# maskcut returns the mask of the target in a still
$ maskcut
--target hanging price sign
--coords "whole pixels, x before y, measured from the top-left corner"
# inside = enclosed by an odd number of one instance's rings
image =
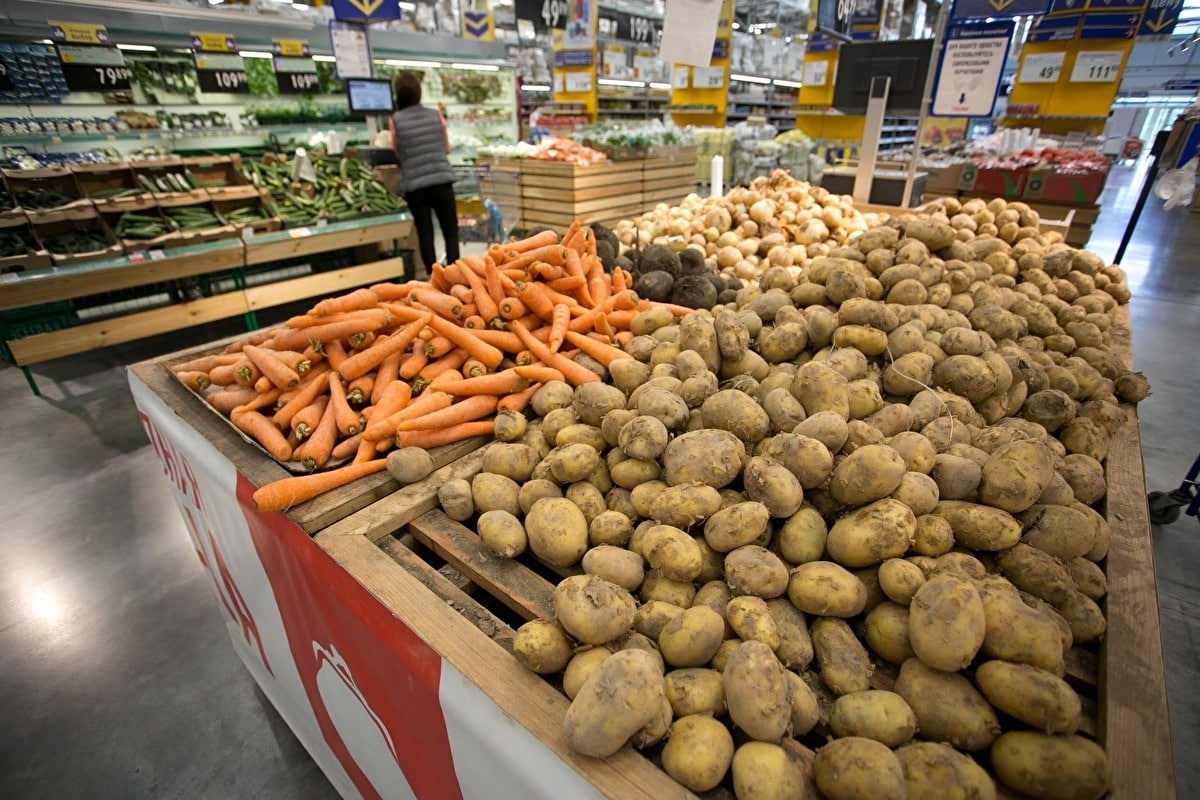
[[[79,45],[59,44],[58,49],[59,57],[67,86],[70,92],[101,92],[126,91],[131,88],[130,71],[125,65],[123,54],[117,48],[97,45]]]
[[[219,54],[198,52],[194,54],[200,91],[206,93],[230,93],[237,94],[250,93],[243,60],[241,56],[236,54]]]
[[[1056,83],[1061,73],[1065,56],[1064,52],[1044,53],[1040,54],[1030,53],[1025,54],[1017,80],[1018,83]]]
[[[527,20],[533,23],[535,30],[539,32],[547,32],[553,29],[564,30],[567,26],[569,10],[569,0],[516,0],[516,19],[521,20]]]
[[[1071,82],[1105,83],[1117,81],[1121,72],[1121,64],[1124,54],[1119,51],[1083,51],[1078,53],[1070,77]]]
[[[319,90],[319,79],[315,63],[311,58],[275,56],[274,61],[274,68],[278,87],[281,94],[313,94]]]
[[[617,23],[616,38],[637,43],[653,43],[657,41],[661,27],[661,21],[646,17],[623,13],[617,13]]]

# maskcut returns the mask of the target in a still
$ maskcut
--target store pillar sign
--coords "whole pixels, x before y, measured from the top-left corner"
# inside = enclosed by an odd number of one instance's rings
[[[332,0],[332,6],[335,20],[372,21],[399,20],[401,16],[398,0]]]
[[[829,78],[829,69],[830,63],[825,60],[816,60],[806,62],[803,68],[802,81],[805,85],[812,86],[826,86]]]
[[[495,33],[493,15],[488,0],[474,0],[465,4],[462,10],[462,39],[474,41],[494,41]]]
[[[1050,8],[1050,0],[954,0],[951,16],[952,20],[958,21],[1005,17],[1011,17],[1046,14]]]
[[[1184,0],[1149,0],[1141,20],[1138,34],[1142,36],[1162,36],[1171,34],[1179,20],[1183,8]]]
[[[1079,35],[1081,39],[1098,39],[1103,40],[1132,39],[1138,31],[1141,15],[1137,13],[1118,12],[1090,13],[1085,14]]]
[[[694,67],[692,77],[692,87],[699,89],[722,89],[725,85],[725,69],[722,65],[715,67]]]
[[[666,62],[706,67],[711,63],[722,6],[722,0],[667,0],[659,49],[659,59]]]
[[[1033,42],[1068,41],[1075,39],[1080,23],[1080,15],[1073,15],[1069,16],[1049,16],[1039,19],[1029,32],[1028,41]]]
[[[990,23],[954,25],[948,29],[938,71],[930,113],[936,116],[981,117],[991,116],[997,97],[1004,66],[1015,25],[1014,21],[1000,21]]]

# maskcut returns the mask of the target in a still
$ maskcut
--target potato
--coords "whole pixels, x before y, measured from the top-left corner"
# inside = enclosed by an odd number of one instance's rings
[[[664,682],[664,690],[676,719],[695,714],[703,714],[718,716],[725,713],[726,706],[724,696],[723,675],[715,669],[695,668],[672,669],[666,676]]]
[[[673,526],[659,524],[651,527],[646,531],[642,540],[642,554],[651,568],[659,571],[665,578],[678,581],[691,581],[698,575],[702,565],[702,555],[695,540],[685,532]]]
[[[606,758],[615,753],[661,712],[661,705],[664,699],[662,675],[653,656],[643,650],[624,650],[606,658],[584,683],[568,709],[563,723],[568,744],[577,752],[597,758]]]
[[[653,416],[637,416],[625,424],[620,430],[617,443],[625,454],[632,458],[647,460],[657,459],[662,453],[668,443],[669,435],[667,428],[661,420]]]
[[[871,739],[860,737],[847,737],[833,740],[817,751],[812,764],[813,776],[820,793],[829,800],[906,800],[905,780],[899,760],[888,747]]]
[[[848,325],[842,324],[833,332],[833,346],[841,348],[854,348],[868,356],[876,356],[885,352],[888,344],[887,335],[884,331],[864,325]]]
[[[781,596],[786,592],[789,582],[789,576],[787,567],[778,556],[766,549],[755,545],[746,545],[729,552],[724,558],[724,568],[725,580],[735,594],[752,596],[769,599]]]
[[[997,555],[997,563],[1002,573],[1019,589],[1029,593],[1055,606],[1068,601],[1077,590],[1066,569],[1061,562],[1037,548],[1021,543]]]
[[[935,358],[923,351],[916,351],[897,356],[884,371],[882,376],[883,388],[888,394],[900,397],[911,397],[925,390],[933,384],[932,372],[935,366]]]
[[[1042,426],[1046,431],[1053,433],[1074,418],[1076,411],[1074,400],[1065,392],[1055,389],[1046,389],[1029,395],[1021,409],[1021,413],[1024,418]]]
[[[576,443],[557,448],[547,458],[550,462],[550,469],[555,479],[561,484],[572,483],[585,480],[595,471],[600,462],[600,456],[596,449],[590,445]]]
[[[684,608],[662,601],[650,601],[639,606],[635,614],[634,629],[638,632],[656,641],[659,635],[668,622],[683,613]]]
[[[723,682],[727,707],[732,722],[747,735],[760,741],[778,741],[783,737],[790,723],[791,710],[783,668],[768,645],[760,641],[744,641],[731,654],[723,670]]]
[[[1106,481],[1102,465],[1089,455],[1071,453],[1065,457],[1062,465],[1058,467],[1058,472],[1070,486],[1075,500],[1089,505],[1098,502],[1105,497],[1107,490]]]
[[[788,322],[763,329],[757,338],[755,350],[771,365],[791,361],[804,350],[808,342],[807,330],[804,324]]]
[[[484,547],[494,555],[500,558],[514,558],[526,549],[528,541],[526,532],[520,520],[509,512],[501,510],[492,510],[481,515],[477,522],[477,530]]]
[[[556,447],[564,447],[570,444],[585,444],[590,446],[598,452],[603,452],[607,447],[607,443],[600,428],[582,423],[575,423],[559,429],[556,434],[554,443]]]
[[[855,616],[863,611],[867,598],[866,588],[859,579],[839,565],[828,561],[814,561],[799,565],[793,570],[789,581],[788,592],[789,599],[798,610],[808,614],[846,618]]]
[[[543,479],[535,479],[524,482],[518,493],[518,501],[521,511],[526,514],[538,500],[549,498],[562,498],[563,494],[559,486],[551,481]]]
[[[996,792],[993,780],[989,774],[972,759],[945,744],[934,742],[914,742],[898,748],[895,752],[904,773],[908,800],[995,800]]]
[[[873,652],[891,663],[898,665],[915,656],[909,637],[909,608],[886,601],[875,606],[867,615],[865,622],[865,641]]]
[[[883,562],[879,567],[878,576],[880,587],[890,600],[903,606],[909,606],[916,592],[925,582],[924,573],[914,564],[899,558],[894,558]]]
[[[641,416],[656,420],[662,425],[664,429],[675,431],[682,429],[688,420],[689,410],[687,403],[675,392],[664,389],[644,386],[637,391],[636,409]],[[667,442],[655,432],[653,441],[647,444],[646,449],[652,449],[651,444],[656,445],[661,442],[663,448]]]
[[[770,420],[765,410],[746,393],[733,389],[720,390],[704,401],[700,410],[707,428],[731,432],[744,442],[757,442],[764,438],[770,430]]]
[[[386,459],[386,468],[391,477],[403,485],[417,482],[426,478],[434,471],[435,467],[433,460],[425,449],[418,447],[405,447],[389,453]]]
[[[677,581],[666,578],[658,570],[650,570],[646,575],[639,593],[639,597],[644,603],[659,600],[685,608],[691,607],[697,590],[691,581]]]
[[[1048,733],[1071,734],[1077,729],[1081,712],[1080,699],[1073,689],[1062,679],[1051,673],[1026,664],[1016,664],[1003,661],[988,661],[978,666],[975,673],[975,681],[983,694],[994,707],[1038,730]]]
[[[775,625],[778,635],[779,641],[775,648],[776,656],[787,669],[806,669],[813,659],[812,643],[808,631],[807,622],[802,612],[796,609],[787,599],[780,598],[767,601],[766,608]]]
[[[794,433],[781,433],[764,441],[759,455],[775,460],[789,470],[796,478],[803,489],[811,489],[823,485],[832,473],[833,458],[828,448],[820,441],[814,438]],[[838,422],[845,428],[845,422],[838,418]]]
[[[581,422],[594,426],[599,427],[605,415],[611,411],[626,408],[626,398],[621,390],[601,382],[589,382],[574,389],[571,407]]]
[[[1080,557],[1064,562],[1069,574],[1079,590],[1085,595],[1093,600],[1099,600],[1107,594],[1107,580],[1104,571],[1096,564],[1086,558]]]
[[[1065,599],[1053,604],[1069,625],[1073,639],[1076,643],[1087,643],[1099,639],[1106,631],[1106,621],[1102,612],[1094,601],[1074,588],[1072,583],[1072,589]]]
[[[803,490],[796,476],[779,462],[759,456],[754,456],[748,460],[743,472],[743,482],[746,493],[751,501],[762,503],[773,517],[789,517],[800,509],[803,499]]]
[[[657,462],[629,458],[619,462],[610,468],[610,477],[613,483],[625,489],[634,490],[641,486],[652,483],[657,484],[661,470]]]
[[[931,513],[946,520],[953,530],[954,538],[958,544],[975,550],[998,551],[1012,547],[1020,541],[1021,523],[1003,510],[960,501],[940,501]]]
[[[471,483],[464,479],[455,479],[445,483],[437,489],[439,503],[447,516],[456,521],[461,522],[471,518],[475,513],[475,509]]]
[[[481,514],[493,510],[502,510],[514,515],[520,514],[519,487],[514,481],[504,476],[488,473],[478,473],[471,481],[473,503],[476,511]]]
[[[1038,441],[1019,441],[996,448],[983,467],[979,493],[980,502],[1014,513],[1023,511],[1035,503],[1050,483],[1054,473],[1054,459],[1049,449]]]
[[[777,388],[768,392],[762,399],[762,405],[770,420],[773,430],[785,432],[790,432],[807,417],[803,407],[787,388]]]
[[[574,397],[574,390],[567,383],[560,381],[551,381],[546,383],[535,392],[531,399],[530,404],[537,415],[543,418],[552,411],[556,409],[571,407]]]
[[[854,451],[834,469],[829,488],[834,499],[843,504],[857,506],[881,499],[895,491],[907,470],[903,458],[888,445],[876,444],[862,447]]]
[[[929,474],[936,484],[939,499],[948,501],[973,499],[981,479],[981,469],[973,460],[941,452],[935,458],[935,463]]]
[[[880,563],[890,558],[898,558],[908,550],[915,531],[916,521],[913,512],[903,504],[888,497],[858,509],[838,519],[829,531],[826,543],[826,550],[830,558],[843,566],[864,567]]]
[[[641,556],[623,548],[609,545],[601,545],[589,549],[582,558],[581,565],[585,573],[597,576],[630,592],[636,591],[640,586],[644,577],[643,561]]]
[[[589,524],[597,516],[607,510],[606,502],[603,493],[592,483],[585,481],[570,484],[565,493],[566,498],[580,508]]]
[[[826,447],[828,452],[833,453],[840,451],[848,438],[848,428],[846,418],[833,411],[821,411],[814,414],[810,412],[808,417],[793,429],[793,433],[815,439]]]
[[[928,475],[917,472],[910,471],[905,473],[899,486],[889,497],[901,503],[910,509],[914,515],[921,516],[934,510],[940,498],[938,484]]]
[[[735,795],[740,800],[803,800],[807,793],[805,772],[800,759],[780,745],[764,742],[750,741],[741,745],[734,754],[732,762],[732,777]]]
[[[719,489],[727,485],[740,475],[746,459],[745,444],[729,431],[709,429],[689,432],[676,437],[667,445],[662,457],[665,480],[670,486],[686,483],[702,483]]]
[[[589,523],[588,538],[589,545],[593,547],[608,545],[621,547],[628,543],[632,535],[632,525],[629,517],[619,511],[605,511],[593,518]]]
[[[949,522],[943,518],[932,514],[927,514],[916,517],[916,527],[913,540],[912,550],[916,555],[935,557],[948,552],[954,545],[954,534]]]
[[[571,657],[563,673],[563,690],[569,699],[574,699],[585,681],[613,652],[605,647],[590,647],[579,651]]]
[[[649,516],[659,523],[686,529],[708,518],[721,509],[721,497],[717,490],[709,486],[701,484],[686,484],[669,487],[661,492],[651,503]]]
[[[985,360],[975,356],[965,355],[951,355],[934,365],[932,372],[932,385],[952,392],[974,403],[982,401],[997,391],[997,379],[995,373]]]
[[[901,696],[889,691],[869,690],[840,696],[834,703],[830,713],[830,726],[836,736],[840,738],[859,736],[875,740],[891,748],[897,747],[910,741],[916,732],[916,716]]]
[[[675,617],[664,626],[658,637],[658,643],[665,661],[673,667],[700,667],[709,663],[724,639],[725,621],[717,612],[706,606],[694,606]]]
[[[985,634],[981,651],[989,657],[1012,662],[1030,664],[1043,670],[1056,671],[1062,667],[1064,649],[1055,621],[1024,603],[1017,589],[1003,577],[990,575],[976,582],[976,588],[983,606],[985,619]]]
[[[513,652],[518,661],[527,668],[539,674],[551,674],[559,672],[567,666],[572,654],[572,645],[563,629],[556,622],[540,619],[536,619],[525,623],[518,628],[513,639]]]
[[[961,675],[931,669],[915,658],[902,663],[894,690],[903,697],[916,714],[920,733],[923,739],[948,743],[959,749],[974,752],[989,747],[1000,732],[1000,725],[994,712],[983,696]]]
[[[885,405],[881,408],[867,417],[864,421],[877,430],[885,437],[885,441],[889,438],[911,429],[913,419],[911,409],[906,405],[894,403],[889,405]]]
[[[650,379],[650,369],[648,365],[634,358],[618,358],[609,365],[609,372],[613,384],[623,392],[629,393]]]
[[[540,559],[557,566],[572,566],[578,563],[588,548],[588,523],[582,511],[572,502],[564,498],[543,498],[534,503],[525,519],[525,528],[529,541],[530,548]]]
[[[1024,527],[1021,542],[1039,549],[1060,560],[1065,561],[1086,555],[1095,545],[1098,531],[1094,520],[1087,514],[1077,508],[1059,505],[1035,505],[1017,515]]]
[[[690,791],[703,792],[715,788],[725,777],[734,754],[734,742],[729,730],[721,723],[706,715],[695,714],[680,717],[671,724],[669,736],[662,752],[663,769],[677,782]]]
[[[965,668],[971,662],[983,643],[986,627],[984,612],[978,593],[970,581],[951,573],[940,573],[933,576],[918,589],[911,602],[909,617],[910,642],[918,658],[926,665],[935,669],[951,672]]]
[[[868,690],[873,667],[867,653],[844,619],[822,618],[813,621],[810,631],[816,659],[819,666],[821,679],[835,694],[841,695]]]
[[[795,565],[820,560],[824,552],[827,535],[827,528],[823,518],[816,508],[806,502],[802,507],[785,522],[776,535],[773,545],[788,564]]]
[[[594,575],[585,574],[564,578],[557,587],[554,594],[556,618],[566,631],[577,640],[586,644],[605,644],[624,636],[632,627],[635,611],[635,604],[629,592]]]
[[[557,446],[557,438],[560,431],[570,426],[580,424],[579,419],[572,408],[562,408],[551,411],[542,421],[541,429],[544,442],[550,446]]]
[[[990,757],[993,770],[1002,783],[1017,792],[1050,800],[1097,800],[1107,792],[1111,779],[1111,767],[1107,756],[1097,744],[1080,736],[1059,736],[1029,731],[1011,731],[1000,736],[991,748]]]
[[[799,400],[810,418],[821,412],[833,412],[842,420],[849,420],[849,401],[847,391],[847,380],[842,374],[822,363],[810,361],[800,367],[797,371],[791,387],[792,394]]]
[[[770,517],[770,513],[764,504],[756,502],[742,502],[723,508],[710,516],[704,526],[704,539],[713,550],[721,553],[728,552],[753,542],[765,533]]]
[[[744,321],[732,311],[723,310],[714,317],[714,326],[717,337],[718,350],[723,359],[737,360],[744,356],[747,350],[751,336]]]

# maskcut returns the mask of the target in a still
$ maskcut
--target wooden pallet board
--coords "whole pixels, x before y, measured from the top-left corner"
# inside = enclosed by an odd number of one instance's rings
[[[523,188],[521,198],[523,202],[538,201],[555,201],[561,203],[575,203],[607,198],[619,198],[627,195],[630,185],[625,183],[586,188],[553,188],[537,186],[527,186]]]
[[[633,191],[617,196],[566,204],[560,201],[523,198],[523,210],[527,213],[541,211],[559,214],[570,214],[578,216],[584,216],[598,212],[604,212],[610,215],[615,214],[634,213],[642,207],[642,196],[640,191]]]
[[[536,173],[522,173],[521,178],[522,192],[526,187],[537,186],[547,188],[572,189],[590,188],[616,184],[627,184],[641,182],[641,170],[618,170],[600,169],[596,171],[574,175],[563,175]]]
[[[682,164],[662,168],[648,169],[643,172],[643,182],[647,184],[659,182],[695,182],[695,165]]]

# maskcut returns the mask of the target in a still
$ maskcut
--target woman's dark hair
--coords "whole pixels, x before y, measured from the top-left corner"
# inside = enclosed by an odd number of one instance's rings
[[[397,73],[393,83],[396,110],[401,110],[420,103],[422,94],[420,77],[416,73],[409,71]]]

